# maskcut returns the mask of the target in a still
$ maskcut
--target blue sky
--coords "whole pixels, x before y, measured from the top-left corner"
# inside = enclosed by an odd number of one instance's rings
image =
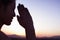
[[[46,35],[60,35],[60,0],[18,0],[16,1],[16,7],[18,5],[19,2],[20,4],[24,4],[25,7],[27,7],[32,17],[33,18],[34,26],[36,32],[36,35],[41,35],[41,34],[44,35],[45,34],[45,37]],[[19,25],[15,17],[14,21],[12,23],[14,25],[14,23],[17,23],[17,25]],[[16,15],[19,15],[17,9],[15,11],[16,12]],[[12,25],[10,27],[12,32],[12,28],[11,27],[12,27]],[[24,29],[23,29],[23,32],[21,34],[24,33]],[[3,31],[4,27],[2,28]],[[16,27],[17,29],[18,30],[18,27]],[[12,34],[14,34],[13,32]],[[17,32],[17,31],[14,31]],[[16,26],[16,25],[15,25]],[[6,28],[7,28],[7,27]],[[22,28],[21,28],[22,29]],[[14,29],[15,30],[15,29]],[[7,30],[6,30],[7,31]],[[21,31],[22,31],[22,30]],[[4,31],[5,32],[5,31]],[[18,31],[19,32],[19,31]],[[10,33],[10,32],[9,33]]]

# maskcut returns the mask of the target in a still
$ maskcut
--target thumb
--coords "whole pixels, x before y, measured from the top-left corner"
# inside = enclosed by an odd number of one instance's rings
[[[17,19],[19,22],[20,16],[17,15]]]

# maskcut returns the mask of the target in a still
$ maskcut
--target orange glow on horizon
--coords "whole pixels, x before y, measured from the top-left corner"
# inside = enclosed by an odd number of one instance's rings
[[[60,34],[55,34],[49,33],[37,32],[36,33],[36,37],[40,38],[41,37],[49,37],[58,35]],[[26,37],[25,33],[16,32],[10,31],[12,32],[6,31],[2,31],[7,35],[16,35],[24,37]]]
[[[6,34],[9,35],[13,35],[16,34],[14,35],[25,36],[23,37],[27,36],[25,34],[25,29],[18,24],[16,17],[13,19],[13,21],[10,26],[8,26],[4,25],[1,30],[2,31]],[[47,32],[45,28],[45,31],[42,26],[41,31],[39,27],[35,27],[36,37],[48,37],[58,35],[60,34],[59,32],[55,33],[54,34],[51,30],[51,32],[47,30]],[[36,30],[36,28],[37,28],[37,29]]]

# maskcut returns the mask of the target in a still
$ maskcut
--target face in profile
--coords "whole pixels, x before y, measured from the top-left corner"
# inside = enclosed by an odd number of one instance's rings
[[[15,6],[15,2],[12,2],[10,3],[6,6],[6,9],[3,4],[3,8],[0,10],[2,10],[1,13],[3,14],[0,14],[2,17],[1,18],[1,22],[2,20],[3,24],[10,25],[14,16],[15,16],[15,11],[14,13]]]

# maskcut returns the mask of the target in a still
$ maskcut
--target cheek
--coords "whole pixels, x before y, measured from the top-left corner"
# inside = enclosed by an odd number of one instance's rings
[[[11,16],[12,11],[10,10],[12,9],[8,9],[6,12],[5,16],[7,17]]]
[[[1,13],[0,15],[0,19],[4,20],[6,17],[5,13]]]

